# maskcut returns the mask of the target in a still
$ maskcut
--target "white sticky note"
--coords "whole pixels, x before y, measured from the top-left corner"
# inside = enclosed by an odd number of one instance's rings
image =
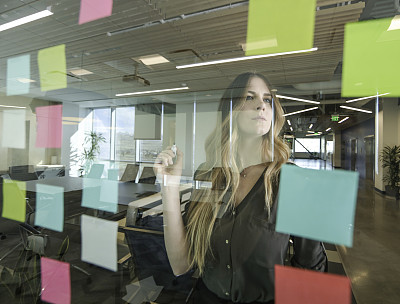
[[[3,111],[3,122],[2,127],[3,131],[2,136],[2,146],[5,147],[10,148],[25,149],[26,133],[26,126],[25,122],[26,118],[26,111],[23,109],[19,110],[7,110]]]
[[[117,271],[117,240],[118,222],[110,221],[85,215],[81,215],[81,237],[82,243],[81,260],[113,271]]]

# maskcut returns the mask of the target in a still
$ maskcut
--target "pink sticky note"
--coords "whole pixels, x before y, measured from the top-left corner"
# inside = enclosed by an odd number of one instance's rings
[[[284,304],[288,303],[295,304],[315,304],[319,303],[330,304],[335,304],[339,303],[344,304],[351,304],[351,293],[350,282],[347,277],[332,274],[322,273],[314,271],[276,265],[275,266],[275,304]]]
[[[80,12],[79,19],[79,24],[87,23],[88,22],[102,18],[110,16],[112,14],[113,0],[81,0]]]
[[[62,142],[62,105],[57,105],[53,106],[37,107],[36,109],[37,127],[36,142],[36,147],[51,148],[61,148]]]
[[[41,298],[42,300],[50,303],[59,304],[67,304],[71,303],[71,292],[70,271],[70,267],[69,263],[59,261],[43,257],[41,259],[41,285],[42,289]]]

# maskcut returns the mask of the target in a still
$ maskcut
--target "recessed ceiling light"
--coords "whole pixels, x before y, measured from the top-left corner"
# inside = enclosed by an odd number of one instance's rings
[[[10,22],[0,25],[0,32],[3,31],[34,21],[48,16],[53,15],[49,8],[48,9],[29,15]]]
[[[313,126],[313,124],[310,124],[309,128],[310,130]]]
[[[119,97],[125,96],[140,95],[151,94],[165,92],[173,91],[186,90],[190,88],[188,87],[178,87],[180,88],[163,89],[159,90],[143,91],[139,92],[123,93],[117,94],[114,96]]]
[[[154,55],[143,56],[139,58],[138,58],[143,64],[148,65],[154,65],[164,63],[170,62],[166,58],[158,54],[154,54]]]
[[[309,111],[314,110],[319,108],[317,107],[314,107],[306,109],[298,111],[297,111],[290,113],[285,114],[282,116],[287,116],[294,115],[300,113]]]
[[[181,69],[188,68],[203,66],[214,65],[218,64],[234,62],[241,61],[256,59],[271,57],[278,56],[293,54],[309,52],[316,51],[319,49],[317,48],[310,48],[312,49],[294,51],[278,53],[260,55],[250,56],[239,57],[226,59],[216,60],[191,64],[176,66],[177,69]]]
[[[290,128],[290,129],[293,133],[293,128],[291,127]]]
[[[291,100],[299,101],[307,103],[320,104],[320,102],[316,101],[309,100],[297,98],[288,96],[280,95],[275,95],[279,98]]]
[[[290,120],[287,120],[288,125],[291,126],[291,124]]]
[[[330,126],[329,129],[328,127],[325,131],[327,132],[331,130]]]
[[[93,74],[93,72],[83,69],[72,69],[70,70],[69,71],[69,72],[77,76],[81,76],[86,75]]]
[[[31,79],[25,78],[17,78],[17,81],[23,83],[32,83],[37,81]]]
[[[372,111],[368,110],[367,110],[356,108],[346,106],[342,106],[341,104],[340,108],[341,108],[357,111],[372,114],[370,113],[374,113]]]
[[[400,29],[400,15],[396,15],[392,20],[390,25],[387,31],[398,30]]]

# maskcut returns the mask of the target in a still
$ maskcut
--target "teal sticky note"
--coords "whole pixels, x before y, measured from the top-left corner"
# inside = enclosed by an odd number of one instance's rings
[[[119,169],[109,169],[108,172],[108,179],[111,180],[118,181],[119,177]]]
[[[15,57],[9,58],[7,61],[7,87],[6,92],[8,96],[13,95],[17,95],[28,94],[30,89],[30,82],[34,82],[29,78],[31,77],[30,72],[30,56],[29,54],[23,55]]]
[[[396,97],[400,96],[400,90],[398,72],[400,68],[400,62],[398,57],[400,46],[400,35],[399,17],[387,18],[345,24],[343,59],[342,89],[341,96],[352,97],[370,96],[378,94],[389,94],[385,97]]]
[[[359,176],[358,172],[339,170],[330,171],[299,168],[293,165],[283,165],[281,171],[280,183],[278,197],[278,204],[276,226],[276,231],[306,238],[338,244],[352,247],[354,220]]]
[[[118,222],[114,221],[109,221],[85,215],[81,215],[81,236],[82,244],[81,257],[82,261],[88,262],[113,271],[117,271],[117,240]]]
[[[118,196],[118,181],[104,179],[88,178],[84,178],[83,183],[82,206],[85,207],[116,213],[117,212]]]
[[[35,225],[61,232],[63,231],[64,217],[64,188],[62,187],[53,186],[41,184],[36,184],[36,206],[35,221]]]
[[[101,177],[103,173],[104,168],[104,164],[93,164],[90,169],[90,171],[87,175],[88,178],[101,178]]]

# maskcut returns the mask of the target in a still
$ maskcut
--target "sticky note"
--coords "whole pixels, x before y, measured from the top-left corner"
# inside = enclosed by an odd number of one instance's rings
[[[149,277],[147,278],[133,283],[126,286],[127,293],[122,299],[127,302],[133,304],[140,304],[144,302],[152,302],[156,300],[158,296],[161,292],[163,288],[162,286],[158,286],[155,282],[153,277]]]
[[[82,215],[81,218],[81,228],[82,244],[81,259],[86,262],[91,263],[96,265],[113,271],[117,271],[117,236],[118,222],[112,221],[108,221],[103,219]]]
[[[102,18],[110,16],[112,14],[113,0],[81,0],[80,12],[79,17],[79,24],[81,24],[96,20]]]
[[[41,259],[41,300],[51,303],[62,304],[67,304],[71,303],[71,290],[70,269],[70,265],[71,264],[43,257]]]
[[[119,169],[109,169],[108,172],[108,179],[111,180],[118,181],[119,177]]]
[[[50,229],[61,232],[63,231],[64,217],[64,188],[62,187],[53,186],[42,184],[36,184],[36,206],[35,221],[35,225]]]
[[[278,1],[270,0],[250,0],[249,4],[246,48],[246,56],[253,55],[257,55],[284,52],[309,49],[313,47],[314,28],[315,20],[316,0],[282,0]]]
[[[38,53],[38,62],[40,79],[41,91],[48,91],[65,88],[67,87],[66,62],[65,51],[65,44],[56,46],[40,50]]]
[[[2,136],[2,147],[12,148],[25,149],[26,137],[26,113],[24,109],[18,110],[3,110],[3,117],[2,130],[13,130],[11,131],[3,131]]]
[[[397,24],[397,30],[389,30],[394,19],[390,18],[371,20],[345,24],[342,83],[342,96],[353,97],[369,96],[388,93],[387,97],[392,96],[400,96],[400,90],[398,74],[400,67],[400,62],[398,59],[398,51],[400,48],[400,28]]]
[[[22,182],[3,179],[3,202],[2,217],[22,222],[25,222],[26,212],[26,186],[25,182]]]
[[[118,206],[118,181],[115,181],[106,179],[84,178],[83,179],[82,207],[85,207],[116,213]]]
[[[30,71],[30,56],[29,54],[23,55],[10,58],[7,61],[7,82],[6,87],[7,85],[6,93],[8,96],[13,95],[20,95],[29,93],[30,87],[31,78]]]
[[[275,268],[275,304],[284,304],[288,303],[305,304],[318,304],[322,303],[327,304],[351,304],[351,293],[350,280],[346,277],[333,274],[322,273],[314,271],[276,265]]]
[[[61,148],[62,142],[62,105],[56,105],[52,106],[38,107],[36,109],[37,131],[36,129],[36,147],[51,148]]]
[[[101,178],[101,177],[103,173],[104,168],[104,164],[93,164],[90,169],[90,171],[87,176],[89,178]]]
[[[340,170],[329,171],[321,170],[306,169],[291,165],[283,165],[281,171],[280,183],[278,195],[278,201],[276,227],[276,231],[290,234],[316,240],[339,244],[351,247],[353,239],[354,218],[357,196],[359,174],[356,172]]]

